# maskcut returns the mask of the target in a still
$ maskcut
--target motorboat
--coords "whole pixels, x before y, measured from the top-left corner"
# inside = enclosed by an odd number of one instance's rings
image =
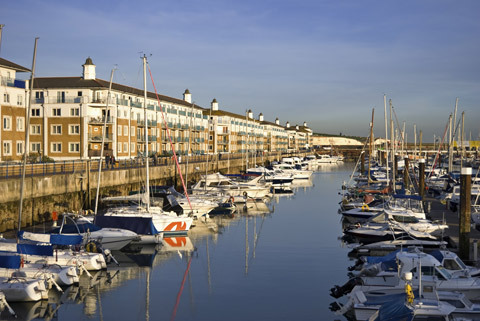
[[[313,171],[309,170],[304,170],[296,168],[295,166],[290,164],[280,163],[281,164],[276,164],[272,165],[273,170],[279,170],[287,174],[289,174],[293,175],[294,180],[305,179],[310,179],[313,173]]]
[[[247,169],[246,173],[255,175],[259,176],[263,176],[263,178],[266,182],[270,182],[274,188],[289,187],[294,179],[294,175],[285,173],[281,170],[277,170],[269,169],[265,167],[257,167],[253,168]]]
[[[258,199],[266,197],[270,194],[270,187],[260,183],[262,177],[260,176],[253,179],[248,182],[239,183],[219,173],[204,175],[191,189],[193,194],[214,193],[222,193],[231,197],[233,197],[234,202],[245,202],[247,198],[253,198]]]
[[[93,219],[79,215],[69,214],[65,213],[63,216],[62,222],[60,226],[51,230],[50,233],[57,234],[77,234],[83,236],[83,244],[85,245],[92,241],[98,243],[103,249],[116,250],[120,250],[133,241],[139,241],[139,236],[135,232],[125,229],[105,227],[101,227],[92,223]]]

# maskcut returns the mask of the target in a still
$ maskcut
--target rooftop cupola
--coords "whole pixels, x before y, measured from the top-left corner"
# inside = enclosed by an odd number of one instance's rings
[[[297,130],[299,130],[299,125],[296,125],[295,128]]]
[[[218,103],[216,99],[214,98],[211,103],[211,110],[214,111],[218,111]]]
[[[259,116],[259,121],[262,122],[264,121],[264,118],[263,113],[260,113]]]
[[[278,116],[275,120],[275,124],[278,125],[280,125],[280,122]]]
[[[308,127],[307,124],[306,120],[305,122],[304,120],[303,127]]]
[[[251,109],[250,108],[247,112],[247,116],[249,119],[253,119],[253,113]]]
[[[286,128],[290,128],[290,124],[287,120],[286,124]]]
[[[191,94],[189,91],[189,89],[186,89],[184,93],[183,94],[183,100],[189,103],[192,103],[192,99]]]
[[[91,58],[89,57],[88,57],[83,65],[83,79],[87,80],[96,79],[96,67],[93,63]]]

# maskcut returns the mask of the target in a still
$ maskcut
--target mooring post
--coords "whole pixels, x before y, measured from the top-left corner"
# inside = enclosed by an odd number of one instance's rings
[[[398,166],[399,160],[399,156],[397,153],[394,157],[394,165],[393,165],[394,167],[395,177],[400,177],[399,174]]]
[[[461,168],[460,187],[460,206],[459,229],[459,257],[463,260],[470,260],[470,235],[471,213],[471,182],[472,168],[468,167]]]
[[[421,196],[423,201],[423,199],[425,195],[425,159],[421,159],[418,161],[419,165],[419,196]]]
[[[404,168],[403,172],[404,180],[404,187],[406,191],[409,187],[409,160],[408,156],[405,156],[404,159]]]
[[[473,261],[476,262],[477,262],[478,254],[478,240],[476,239],[474,240],[473,241]]]

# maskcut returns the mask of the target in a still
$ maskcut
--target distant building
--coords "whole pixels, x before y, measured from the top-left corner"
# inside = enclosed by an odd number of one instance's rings
[[[315,134],[311,136],[311,143],[313,147],[317,146],[321,147],[342,146],[363,147],[364,143],[354,139],[343,137],[335,137],[315,135]]]

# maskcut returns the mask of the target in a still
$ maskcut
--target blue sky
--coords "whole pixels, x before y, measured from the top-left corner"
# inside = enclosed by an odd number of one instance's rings
[[[480,41],[480,1],[414,0],[389,0],[377,1],[361,0],[316,1],[288,0],[218,0],[70,1],[47,0],[37,1],[3,1],[0,13],[0,23],[4,25],[0,56],[30,68],[35,37],[39,37],[36,76],[81,76],[84,60],[90,56],[97,67],[97,77],[108,80],[111,69],[117,64],[115,82],[142,88],[141,52],[150,55],[149,62],[159,93],[181,99],[184,89],[189,88],[195,103],[207,108],[214,97],[222,109],[242,114],[251,108],[256,118],[261,111],[267,120],[272,121],[278,117],[282,123],[301,124],[305,121],[316,132],[368,136],[372,108],[375,108],[375,132],[377,136],[384,136],[383,94],[392,100],[398,122],[406,124],[408,142],[413,142],[413,125],[423,132],[424,141],[433,141],[434,135],[441,136],[458,96],[460,113],[465,111],[465,130],[467,138],[478,139],[480,119]]]

